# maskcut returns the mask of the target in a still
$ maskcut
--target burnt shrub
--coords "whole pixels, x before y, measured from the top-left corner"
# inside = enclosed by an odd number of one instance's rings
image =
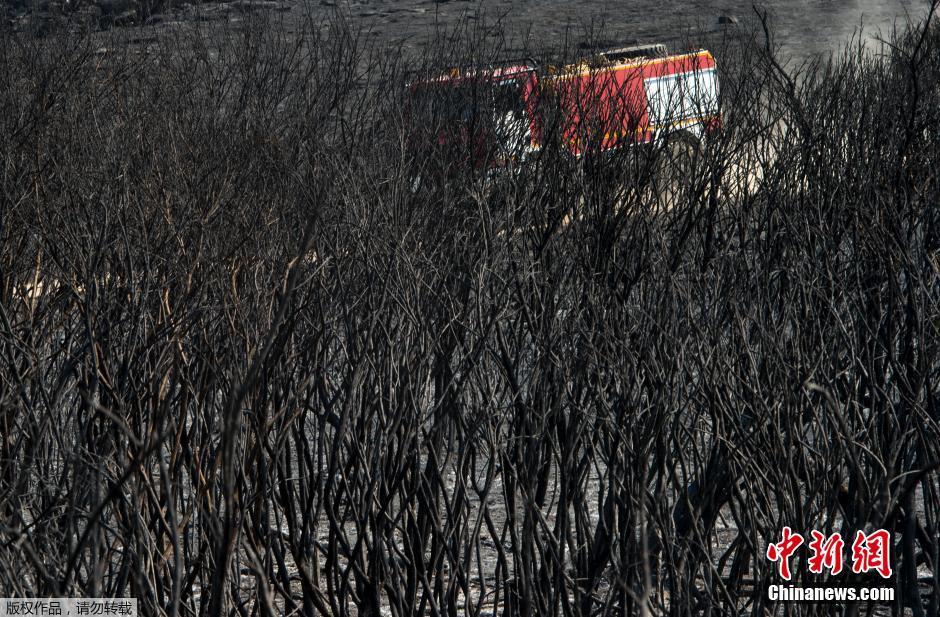
[[[99,38],[66,34],[40,40],[0,34],[0,437],[0,587],[7,596],[135,596],[143,614],[504,615],[782,613],[765,592],[778,575],[764,553],[783,527],[843,534],[883,527],[893,534],[894,579],[882,584],[847,572],[835,580],[896,587],[895,609],[936,615],[938,596],[938,379],[940,32],[931,19],[911,25],[878,53],[859,47],[788,70],[757,35],[712,44],[721,72],[722,130],[685,151],[668,140],[597,156],[572,157],[547,147],[513,170],[451,169],[418,144],[405,84],[449,65],[485,67],[511,51],[485,25],[446,32],[419,58],[380,48],[339,18],[289,33],[275,23],[249,20],[241,31],[197,26],[147,45],[102,46]],[[567,49],[531,49],[531,55],[564,63]],[[831,606],[790,605],[793,613],[827,613]],[[796,583],[813,581],[803,561],[796,561]]]

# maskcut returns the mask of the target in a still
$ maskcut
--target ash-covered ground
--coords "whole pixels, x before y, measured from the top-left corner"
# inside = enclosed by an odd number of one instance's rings
[[[663,2],[652,0],[628,3],[591,0],[564,2],[545,0],[448,1],[428,0],[383,1],[371,0],[239,0],[216,2],[189,2],[142,0],[20,0],[5,4],[5,24],[14,30],[47,33],[67,21],[103,31],[115,28],[134,29],[143,37],[190,23],[239,23],[252,15],[265,14],[293,24],[310,17],[318,21],[339,14],[355,26],[364,28],[375,42],[418,49],[437,32],[480,20],[508,24],[517,44],[525,47],[568,44],[575,48],[602,32],[612,43],[663,42],[676,44],[703,34],[746,32],[761,28],[756,10],[766,11],[776,44],[790,57],[804,59],[815,54],[839,51],[857,36],[870,43],[924,14],[925,0],[858,0],[845,2],[826,0],[781,0],[759,3],[742,0]]]

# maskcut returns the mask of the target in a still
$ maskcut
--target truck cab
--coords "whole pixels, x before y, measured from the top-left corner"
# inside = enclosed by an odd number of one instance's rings
[[[439,154],[476,167],[500,167],[520,161],[532,147],[532,133],[535,128],[533,110],[528,108],[538,86],[535,63],[523,62],[471,71],[454,70],[429,79],[408,83],[408,107],[414,133],[421,136],[420,142],[429,146]]]

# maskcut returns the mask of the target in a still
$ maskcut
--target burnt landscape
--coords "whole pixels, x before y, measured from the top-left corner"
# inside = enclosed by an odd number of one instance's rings
[[[940,24],[938,4],[873,6],[881,32],[855,32],[857,12],[823,3],[812,17],[784,3],[769,8],[726,2],[656,13],[641,27],[602,4],[345,3],[254,0],[197,4],[127,1],[8,3],[0,38],[0,597],[137,597],[140,615],[471,616],[939,615],[940,603]],[[558,77],[567,69],[596,71],[604,48],[656,41],[679,53],[707,47],[717,64],[719,121],[697,139],[664,131],[650,141],[603,149],[598,140],[568,150]],[[419,89],[497,67],[522,57],[545,84],[538,148],[493,165],[494,153],[445,142],[450,123],[477,121],[442,89]],[[812,574],[806,546],[790,560],[794,584],[892,588],[894,600],[792,604],[768,598],[781,573],[766,552],[786,528],[844,537],[846,567],[840,574]],[[890,576],[851,571],[852,539],[882,529],[890,533]]]

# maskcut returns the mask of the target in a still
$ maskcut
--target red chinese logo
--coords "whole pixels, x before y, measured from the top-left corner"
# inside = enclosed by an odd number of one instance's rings
[[[884,578],[890,578],[892,572],[890,556],[891,542],[889,531],[880,529],[867,535],[862,531],[857,531],[852,547],[852,572],[859,573],[877,572]],[[811,551],[808,561],[809,572],[820,575],[824,569],[835,575],[842,573],[845,544],[839,532],[828,536],[814,529],[811,533],[813,539],[808,545]],[[783,527],[781,542],[768,544],[766,554],[767,560],[778,562],[779,574],[784,580],[791,580],[792,575],[789,560],[804,543],[804,537],[792,531],[790,527]]]
[[[892,572],[890,564],[890,536],[887,530],[880,529],[866,536],[861,530],[857,531],[855,540],[852,546],[853,573],[866,573],[873,570],[878,572],[884,578],[889,578]]]
[[[810,572],[820,574],[825,567],[834,575],[839,574],[843,568],[843,556],[844,542],[838,532],[827,538],[822,532],[812,530],[813,541],[809,544],[812,554],[808,561]]]
[[[766,556],[770,561],[779,562],[779,572],[781,577],[786,580],[791,580],[791,575],[789,561],[790,556],[804,543],[803,537],[799,534],[792,533],[791,527],[785,526],[782,531],[783,535],[783,539],[778,544],[770,544],[767,548]]]

